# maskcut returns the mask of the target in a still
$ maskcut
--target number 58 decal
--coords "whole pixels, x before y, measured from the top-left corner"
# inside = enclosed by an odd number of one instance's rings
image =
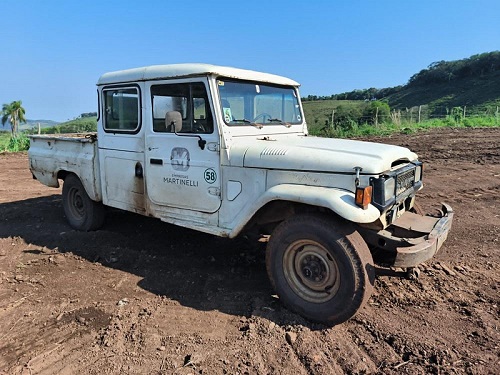
[[[206,169],[204,173],[204,178],[207,183],[212,184],[217,180],[217,175],[215,171],[213,169],[209,168],[210,169]]]

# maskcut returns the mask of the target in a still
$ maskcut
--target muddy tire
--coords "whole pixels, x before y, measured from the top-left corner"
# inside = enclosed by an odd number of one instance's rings
[[[339,324],[354,316],[369,298],[372,292],[375,275],[371,253],[361,235],[349,224],[325,215],[313,214],[305,214],[291,217],[280,224],[271,235],[266,254],[266,265],[270,280],[282,302],[290,309],[311,320],[329,325]]]
[[[104,206],[101,203],[91,200],[78,177],[76,175],[70,174],[65,178],[62,191],[63,209],[69,224],[75,229],[83,231],[90,231],[95,230],[102,226],[105,216]]]

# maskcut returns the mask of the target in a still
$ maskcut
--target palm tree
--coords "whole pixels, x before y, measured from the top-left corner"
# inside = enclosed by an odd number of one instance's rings
[[[1,121],[3,126],[8,120],[11,126],[12,136],[17,136],[18,127],[19,123],[26,123],[25,114],[25,110],[22,106],[22,102],[19,100],[13,102],[9,104],[3,104],[1,114],[2,116]]]

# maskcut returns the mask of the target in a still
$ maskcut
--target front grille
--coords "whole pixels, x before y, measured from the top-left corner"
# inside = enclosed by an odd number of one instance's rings
[[[403,193],[407,190],[413,187],[415,178],[415,168],[409,170],[398,175],[397,174],[396,183],[396,196],[398,196]]]

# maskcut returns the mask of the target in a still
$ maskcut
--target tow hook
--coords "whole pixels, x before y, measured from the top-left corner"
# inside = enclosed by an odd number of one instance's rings
[[[360,172],[362,171],[362,167],[357,166],[353,168],[356,174],[355,181],[355,187],[357,187],[359,186],[360,178]]]

